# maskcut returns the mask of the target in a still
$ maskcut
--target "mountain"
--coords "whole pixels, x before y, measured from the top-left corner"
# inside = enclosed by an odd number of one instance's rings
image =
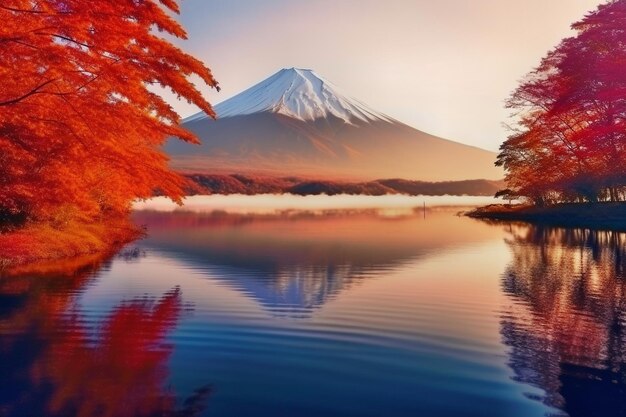
[[[335,86],[311,70],[290,68],[282,70],[235,96],[215,106],[218,120],[214,120],[201,113],[191,116],[183,121],[184,126],[198,135],[202,142],[200,146],[170,140],[165,148],[171,157],[173,168],[189,173],[246,173],[278,175],[295,175],[329,179],[373,180],[380,178],[400,178],[429,181],[476,179],[500,179],[504,174],[493,166],[495,153],[437,137],[420,131],[372,109],[356,100],[347,97]]]

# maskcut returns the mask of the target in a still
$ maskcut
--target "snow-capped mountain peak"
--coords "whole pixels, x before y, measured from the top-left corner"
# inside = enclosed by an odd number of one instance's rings
[[[389,117],[374,111],[356,100],[347,97],[340,92],[337,87],[309,69],[291,68],[285,68],[266,79],[229,99],[215,106],[218,118],[223,118],[267,112],[278,113],[298,120],[309,121],[326,118],[333,116],[340,119],[349,124],[353,124],[357,121],[368,122],[381,120],[386,121],[393,121]],[[201,112],[187,118],[182,122],[188,122],[206,118],[205,114]]]

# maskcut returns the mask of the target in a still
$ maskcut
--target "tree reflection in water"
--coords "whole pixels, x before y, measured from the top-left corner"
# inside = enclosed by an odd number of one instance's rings
[[[626,416],[626,284],[626,233],[577,229],[560,229],[518,224],[510,226],[507,242],[512,253],[512,261],[502,277],[503,290],[509,297],[509,302],[502,314],[501,331],[505,343],[511,347],[510,362],[516,379],[542,388],[547,393],[540,400],[565,412],[573,417],[609,416]]]
[[[159,298],[145,297],[122,302],[96,324],[81,310],[78,299],[82,291],[93,279],[95,270],[102,266],[96,263],[59,275],[5,277],[0,282],[0,351],[3,359],[0,365],[0,416],[38,416],[114,417],[195,416],[202,414],[209,392],[209,387],[200,388],[180,406],[174,393],[167,385],[168,375],[167,362],[173,347],[165,342],[168,333],[176,326],[182,311],[181,291],[176,287]]]

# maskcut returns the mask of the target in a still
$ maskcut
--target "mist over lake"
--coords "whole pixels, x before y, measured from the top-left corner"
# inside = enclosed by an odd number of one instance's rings
[[[170,200],[162,197],[156,197],[146,201],[134,203],[134,209],[140,211],[173,211],[177,210],[184,211],[202,212],[219,211],[256,213],[261,212],[278,212],[288,210],[330,210],[353,209],[390,209],[394,210],[403,209],[412,210],[418,207],[448,207],[452,206],[467,207],[496,203],[502,201],[492,197],[478,196],[417,196],[395,195],[373,196],[351,195],[337,195],[333,196],[317,195],[263,194],[261,195],[202,195],[186,197],[183,206],[178,205]]]

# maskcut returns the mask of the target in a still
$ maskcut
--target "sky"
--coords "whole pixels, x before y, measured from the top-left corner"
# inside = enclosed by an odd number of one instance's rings
[[[374,109],[420,130],[445,138],[495,151],[508,134],[505,124],[513,122],[503,103],[525,75],[539,64],[540,59],[562,39],[574,34],[568,27],[600,4],[600,0],[267,0],[182,0],[179,19],[187,31],[189,40],[177,42],[180,47],[205,62],[219,82],[222,90],[218,93],[208,88],[202,88],[212,105],[221,102],[286,67],[309,68],[339,87],[347,95],[365,103]],[[174,101],[174,108],[184,117],[197,113],[197,109],[187,103]]]

